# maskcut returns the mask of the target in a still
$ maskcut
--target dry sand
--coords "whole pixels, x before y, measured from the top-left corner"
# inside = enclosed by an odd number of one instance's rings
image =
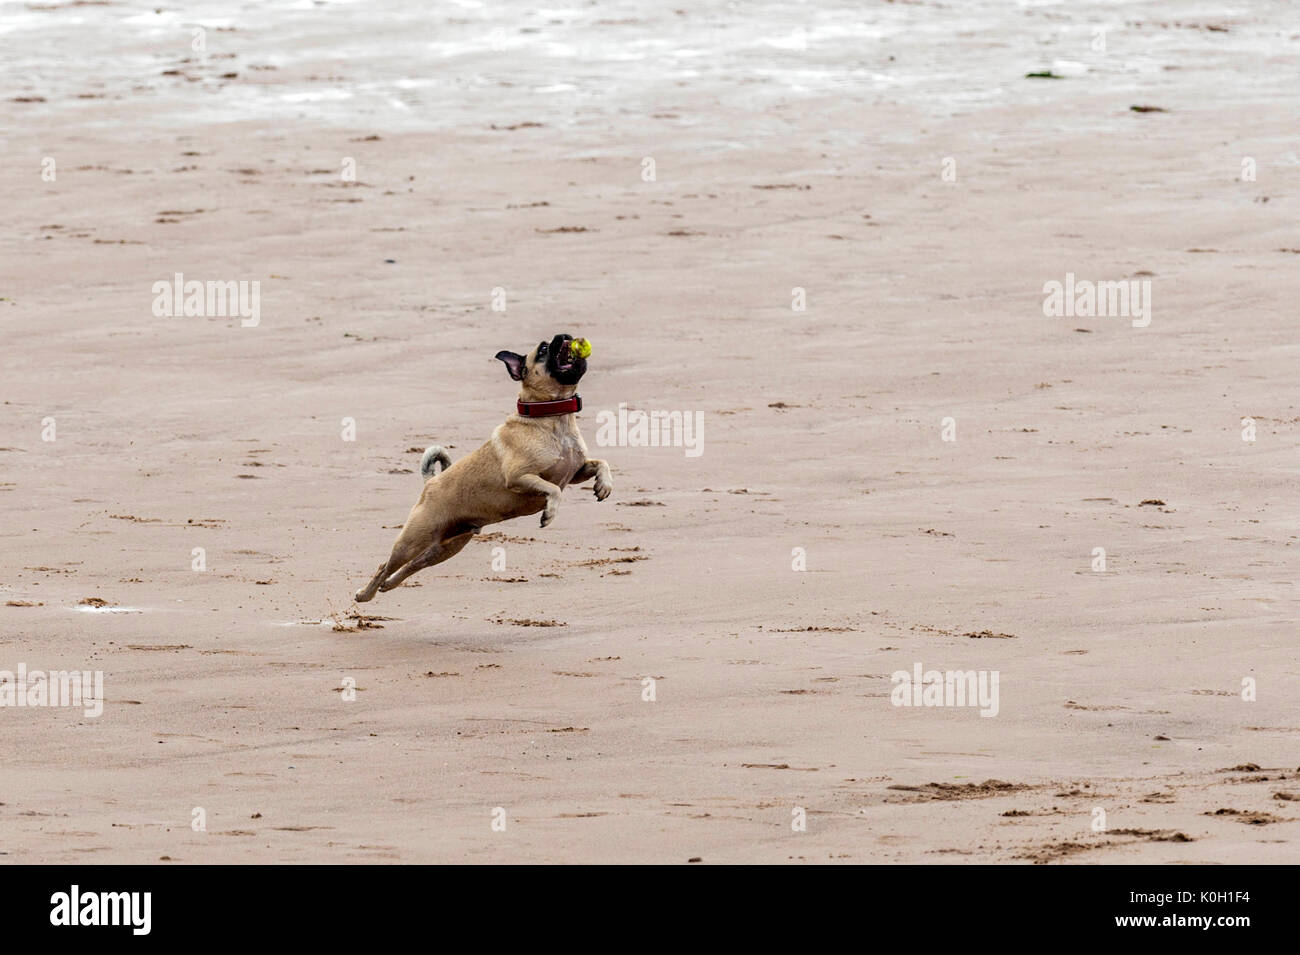
[[[0,669],[102,669],[107,703],[97,720],[76,709],[0,709],[0,855],[10,862],[857,862],[1282,863],[1300,859],[1300,733],[1296,579],[1300,176],[1294,86],[1300,39],[1286,3],[1160,5],[1151,3],[698,4],[681,13],[613,2],[540,12],[464,0],[435,14],[423,3],[202,6],[2,4],[5,150],[0,435]],[[363,609],[379,618],[358,630],[350,597],[382,558],[419,489],[417,449],[438,441],[463,457],[510,412],[515,390],[492,355],[563,331],[593,339],[581,427],[616,481],[609,501],[570,488],[551,528],[519,520]],[[891,706],[891,674],[915,665],[1000,673],[1000,712]],[[1153,319],[1044,317],[1042,285],[1070,272],[1086,280],[1150,279]],[[178,272],[202,280],[261,282],[261,325],[220,317],[154,317],[152,284]],[[596,413],[619,406],[704,413],[704,449],[596,447]],[[1089,68],[1064,80],[1024,78],[1063,59]],[[207,25],[205,54],[190,50],[193,25]]]

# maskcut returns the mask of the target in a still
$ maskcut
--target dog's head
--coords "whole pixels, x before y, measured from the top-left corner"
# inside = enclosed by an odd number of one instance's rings
[[[509,351],[500,351],[494,356],[504,363],[511,378],[521,383],[521,396],[524,400],[539,401],[563,399],[573,395],[579,381],[587,370],[587,360],[571,351],[573,336],[559,333],[550,342],[542,341],[525,356]]]

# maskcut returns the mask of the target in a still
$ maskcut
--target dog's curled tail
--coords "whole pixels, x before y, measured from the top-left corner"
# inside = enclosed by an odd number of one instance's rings
[[[449,455],[443,447],[438,445],[434,445],[427,448],[422,455],[420,470],[421,474],[426,480],[447,469],[452,463]],[[435,470],[435,464],[440,465],[440,469]]]

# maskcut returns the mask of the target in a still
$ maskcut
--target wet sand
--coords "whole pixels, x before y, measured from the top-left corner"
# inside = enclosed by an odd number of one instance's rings
[[[1283,4],[1192,4],[1174,19],[1157,4],[889,4],[810,10],[779,4],[645,14],[629,3],[530,12],[461,2],[451,16],[408,3],[307,5],[291,10],[3,5],[7,177],[0,296],[0,668],[103,670],[105,710],[0,708],[0,858],[13,862],[714,862],[1295,863],[1300,832],[1300,667],[1295,650],[1299,394],[1292,329],[1300,286],[1294,84],[1300,41]],[[588,444],[613,467],[613,497],[570,488],[551,527],[513,521],[360,610],[349,599],[383,557],[419,490],[418,451],[436,441],[464,457],[511,411],[515,389],[492,356],[565,331],[594,342],[581,419]],[[1070,273],[1091,281],[1150,280],[1151,325],[1135,329],[1127,317],[1044,317],[1043,286]],[[891,706],[891,673],[924,669],[998,671],[999,711]],[[619,407],[703,413],[703,450],[595,446],[596,414]],[[153,284],[179,272],[198,280],[260,282],[260,318],[153,315]],[[207,24],[204,54],[191,50],[191,25]]]

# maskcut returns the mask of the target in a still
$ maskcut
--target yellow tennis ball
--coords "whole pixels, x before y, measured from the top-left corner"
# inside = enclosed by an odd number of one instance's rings
[[[570,342],[570,354],[576,358],[580,358],[585,359],[591,355],[592,351],[592,347],[589,341],[584,338],[575,339]]]

